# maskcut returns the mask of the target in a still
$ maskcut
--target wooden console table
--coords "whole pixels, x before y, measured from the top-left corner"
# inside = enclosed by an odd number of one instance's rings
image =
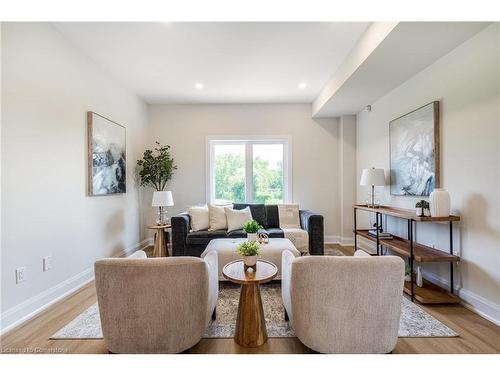
[[[416,300],[421,303],[425,304],[446,303],[455,303],[459,302],[459,298],[454,292],[454,273],[453,263],[461,260],[459,257],[453,254],[453,222],[460,221],[460,217],[454,215],[446,217],[424,217],[416,216],[414,210],[403,209],[394,207],[382,206],[375,208],[369,207],[365,205],[353,205],[354,219],[354,230],[355,252],[357,248],[357,238],[359,236],[376,243],[376,255],[382,255],[382,248],[385,247],[398,254],[409,258],[411,282],[405,282],[404,291],[411,296],[412,301]],[[377,236],[373,237],[368,234],[369,229],[357,229],[357,210],[372,212],[376,214],[376,221],[375,228],[382,229],[382,223],[383,215],[400,218],[407,220],[407,239],[393,235],[393,239],[383,239],[378,236],[379,231],[377,231]],[[449,253],[415,242],[416,222],[449,222]],[[413,265],[414,261],[423,262],[450,262],[450,288],[449,292],[425,279],[422,287],[417,286],[414,279],[414,269]]]

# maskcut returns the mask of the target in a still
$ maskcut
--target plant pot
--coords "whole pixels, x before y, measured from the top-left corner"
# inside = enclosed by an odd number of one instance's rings
[[[432,217],[446,217],[450,215],[450,196],[448,192],[444,189],[440,188],[436,188],[430,195],[430,212]]]
[[[424,216],[423,213],[422,208],[416,208],[416,215],[417,217]]]
[[[408,274],[406,276],[405,274],[404,280],[407,282],[411,282],[411,276],[412,275]]]
[[[430,209],[427,208],[425,209],[424,210],[423,216],[428,217],[432,216],[431,215]]]
[[[247,239],[249,242],[252,241],[257,241],[257,233],[247,233]]]
[[[256,255],[252,256],[243,256],[243,261],[245,265],[251,267],[255,266],[255,265],[257,261],[258,257],[259,256]]]

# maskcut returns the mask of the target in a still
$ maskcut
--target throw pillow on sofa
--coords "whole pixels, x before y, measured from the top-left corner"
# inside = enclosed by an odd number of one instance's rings
[[[208,205],[209,215],[209,231],[222,230],[227,230],[227,221],[226,214],[224,208],[233,208],[233,204],[222,206],[218,206],[211,204]]]
[[[203,206],[194,206],[188,208],[188,213],[190,217],[191,227],[192,231],[196,231],[207,230],[209,227],[209,211],[207,205]]]
[[[252,220],[252,216],[251,211],[249,206],[241,210],[236,210],[231,208],[225,207],[224,210],[226,214],[227,222],[227,231],[230,232],[236,230],[244,229],[243,228],[247,221]]]
[[[278,204],[278,208],[279,220],[280,228],[289,228],[300,229],[301,227],[300,221],[299,206],[298,204]]]

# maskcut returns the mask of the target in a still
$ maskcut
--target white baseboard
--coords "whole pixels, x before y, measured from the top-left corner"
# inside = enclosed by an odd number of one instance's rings
[[[76,275],[36,295],[24,301],[1,314],[0,325],[1,329],[0,334],[4,334],[13,329],[42,312],[52,305],[66,297],[76,292],[94,279],[94,271],[92,266]],[[123,250],[113,255],[113,257],[122,257],[127,256],[138,250],[143,249],[152,243],[152,239],[148,238],[133,246]]]
[[[354,237],[342,237],[334,235],[333,236],[327,235],[325,236],[324,237],[324,243],[327,244],[338,244],[346,246],[350,246],[354,245]]]
[[[340,245],[347,246],[353,246],[354,244],[354,237],[341,237],[340,240]]]
[[[339,242],[339,236],[324,235],[324,243],[327,244],[338,244]]]
[[[500,326],[500,305],[499,305],[480,296],[475,293],[463,288],[457,288],[455,285],[455,292],[459,295],[462,305],[495,324]],[[424,278],[437,285],[449,291],[449,279],[447,278],[440,277],[435,274],[427,272],[424,272]],[[358,241],[358,247],[370,251],[375,251],[375,245],[370,241],[360,238]]]
[[[500,305],[499,305],[480,296],[475,293],[463,288],[457,288],[455,285],[455,291],[461,299],[461,304],[465,307],[497,325],[500,326]],[[449,291],[449,280],[446,278],[440,277],[432,273],[424,272],[423,275],[427,280]]]
[[[88,268],[80,273],[42,292],[28,299],[4,312],[1,317],[1,333],[2,335],[15,328],[40,313],[50,306],[81,288],[88,283],[93,280],[93,268]]]

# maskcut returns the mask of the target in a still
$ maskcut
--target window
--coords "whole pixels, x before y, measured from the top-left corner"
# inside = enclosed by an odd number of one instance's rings
[[[207,160],[209,161],[207,178],[208,186],[207,197],[209,202],[222,203],[232,202],[237,203],[251,202],[255,203],[272,204],[288,202],[292,198],[288,182],[290,177],[289,148],[289,139],[285,138],[245,139],[209,139],[207,145],[208,156]]]

